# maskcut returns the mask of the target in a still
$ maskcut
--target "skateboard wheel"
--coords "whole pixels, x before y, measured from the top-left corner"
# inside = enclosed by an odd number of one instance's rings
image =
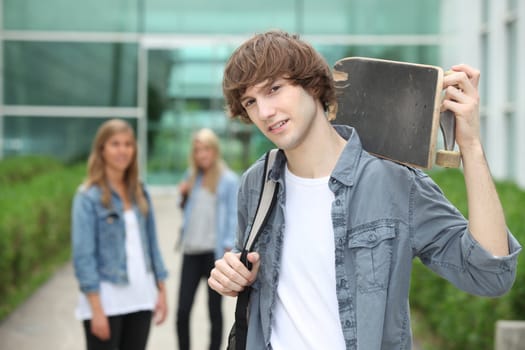
[[[461,163],[461,156],[460,152],[456,151],[438,150],[436,153],[436,161],[435,163],[439,166],[449,168],[459,168],[459,167]]]

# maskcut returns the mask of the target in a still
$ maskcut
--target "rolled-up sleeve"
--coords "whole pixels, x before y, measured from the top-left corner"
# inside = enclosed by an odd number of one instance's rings
[[[410,227],[415,254],[419,257],[424,264],[457,287],[469,293],[484,296],[499,296],[506,293],[512,286],[516,277],[517,256],[521,250],[521,246],[509,231],[508,236],[510,255],[503,257],[496,257],[479,245],[470,232],[468,226],[468,222],[458,210],[448,200],[430,177],[416,174],[410,196]]]
[[[470,232],[462,237],[462,245],[470,265],[481,271],[485,271],[487,274],[480,274],[477,280],[478,285],[483,287],[480,289],[488,292],[478,294],[489,296],[499,296],[505,294],[510,289],[514,282],[516,275],[516,269],[518,256],[521,250],[521,246],[513,235],[507,230],[507,234],[509,245],[509,254],[501,257],[495,256],[484,248],[477,242]]]

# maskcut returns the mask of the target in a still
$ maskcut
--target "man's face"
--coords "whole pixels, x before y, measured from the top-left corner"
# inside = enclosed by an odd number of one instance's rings
[[[315,118],[318,113],[323,113],[322,106],[301,86],[292,84],[286,78],[281,78],[274,81],[265,81],[248,88],[245,93],[241,96],[241,102],[251,120],[266,137],[278,147],[286,151],[295,149],[301,146],[309,132]]]

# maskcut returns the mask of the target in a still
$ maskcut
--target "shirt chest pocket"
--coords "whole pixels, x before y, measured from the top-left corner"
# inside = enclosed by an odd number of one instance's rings
[[[396,228],[394,224],[387,224],[384,223],[376,225],[367,225],[367,227],[356,230],[350,234],[348,247],[352,255],[356,274],[358,291],[362,293],[368,293],[386,289],[388,287],[392,256],[392,247],[394,239],[396,236]]]
[[[116,211],[112,210],[108,210],[104,208],[105,209],[100,209],[97,213],[97,224],[101,235],[101,239],[105,241],[113,241],[117,240],[122,233],[121,231],[122,223],[120,222],[122,219]]]

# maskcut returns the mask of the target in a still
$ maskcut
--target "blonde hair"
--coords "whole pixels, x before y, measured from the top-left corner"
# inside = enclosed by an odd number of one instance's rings
[[[226,165],[221,155],[220,145],[220,141],[217,135],[209,128],[202,128],[193,134],[191,150],[189,155],[190,175],[189,180],[190,188],[192,188],[195,182],[195,180],[198,174],[204,172],[198,166],[195,157],[195,143],[200,142],[214,150],[215,154],[215,158],[213,164],[206,172],[207,177],[204,186],[209,189],[212,193],[216,193],[221,174],[226,167]]]
[[[107,208],[111,208],[111,193],[105,169],[105,162],[102,153],[106,142],[114,135],[120,133],[130,133],[133,138],[134,155],[130,164],[126,170],[124,176],[124,181],[128,193],[132,201],[136,203],[145,216],[149,209],[138,174],[137,147],[133,129],[129,123],[120,119],[110,119],[102,124],[97,131],[88,160],[87,169],[87,178],[84,184],[88,187],[95,185],[99,186],[102,190],[102,195],[101,202]]]

